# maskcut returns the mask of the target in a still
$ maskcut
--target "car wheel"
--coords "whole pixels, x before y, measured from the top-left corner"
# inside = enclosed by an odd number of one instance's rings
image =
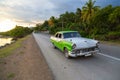
[[[55,47],[54,43],[52,43],[54,48],[55,49],[56,49],[56,45]]]
[[[58,47],[54,46],[54,50],[55,49]]]
[[[65,57],[69,59],[71,58],[69,55],[68,51],[65,47],[64,51]]]

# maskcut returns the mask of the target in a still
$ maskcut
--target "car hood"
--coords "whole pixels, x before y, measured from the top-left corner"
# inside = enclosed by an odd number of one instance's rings
[[[64,40],[69,41],[73,43],[74,44],[76,44],[76,48],[75,49],[87,48],[94,47],[95,47],[98,42],[97,40],[90,39],[86,38],[79,37],[75,38],[68,38]]]

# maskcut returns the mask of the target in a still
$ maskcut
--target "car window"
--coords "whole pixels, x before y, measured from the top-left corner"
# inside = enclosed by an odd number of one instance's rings
[[[62,34],[59,34],[59,38],[62,38]]]
[[[60,36],[59,35],[58,32],[55,36],[56,37]]]
[[[77,32],[70,32],[62,34],[64,35],[64,38],[70,38],[77,37],[81,37],[79,33]]]
[[[55,37],[60,38],[62,38],[62,34],[58,33],[55,35]]]

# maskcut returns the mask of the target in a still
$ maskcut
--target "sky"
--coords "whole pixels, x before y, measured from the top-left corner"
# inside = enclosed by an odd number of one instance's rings
[[[35,26],[36,23],[42,23],[45,21],[43,20],[47,20],[52,16],[59,17],[59,15],[66,12],[67,11],[71,12],[75,12],[77,8],[82,8],[88,0],[0,0],[0,32],[8,31],[9,30],[15,27],[15,25],[26,26]],[[114,6],[120,6],[120,1],[118,0],[96,0],[95,6],[96,5],[103,7],[104,7],[110,4]]]

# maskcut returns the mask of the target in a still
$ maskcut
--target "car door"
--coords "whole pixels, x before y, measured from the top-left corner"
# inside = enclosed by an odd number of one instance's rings
[[[56,35],[55,33],[54,44],[57,48],[58,47],[58,43],[59,33],[57,33]]]
[[[60,33],[58,36],[58,48],[62,50],[62,45],[63,39],[63,35]]]

